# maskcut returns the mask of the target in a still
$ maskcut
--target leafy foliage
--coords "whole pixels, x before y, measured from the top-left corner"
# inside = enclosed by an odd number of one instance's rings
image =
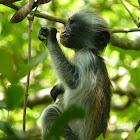
[[[127,140],[136,140],[136,137],[133,129],[131,132],[130,130],[129,136],[128,134]]]
[[[46,140],[57,140],[62,138],[60,137],[64,135],[64,130],[67,124],[71,121],[77,119],[83,119],[85,115],[85,114],[84,110],[79,107],[75,105],[72,105],[59,116],[57,118],[50,129],[49,133],[46,138]]]
[[[12,85],[8,87],[5,92],[6,96],[6,109],[8,110],[12,110],[16,108],[19,104],[21,100],[23,97],[25,91],[24,90],[20,85]]]
[[[7,135],[6,139],[9,140],[13,139],[16,140],[26,140],[26,136],[23,134],[19,132],[18,132],[12,128],[11,127],[7,122],[1,122],[0,120],[0,130],[2,130],[5,134],[6,135]]]

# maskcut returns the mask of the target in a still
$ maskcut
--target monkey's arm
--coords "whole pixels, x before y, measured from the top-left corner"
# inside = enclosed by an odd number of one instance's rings
[[[75,89],[78,84],[78,71],[77,67],[76,67],[69,62],[62,51],[57,41],[56,36],[57,30],[54,28],[47,28],[43,27],[43,29],[42,27],[39,33],[39,35],[44,35],[42,36],[48,37],[47,44],[48,49],[50,53],[54,66],[57,73],[62,82],[66,83],[68,87],[73,89],[74,87]],[[40,37],[39,39],[41,40]]]

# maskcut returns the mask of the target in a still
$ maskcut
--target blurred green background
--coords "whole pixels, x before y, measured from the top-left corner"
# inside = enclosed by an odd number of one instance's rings
[[[13,24],[8,23],[11,18],[16,11],[15,10],[1,4],[0,7],[0,121],[1,119],[0,128],[2,128],[1,123],[7,121],[16,131],[22,131],[23,110],[22,106],[26,83],[26,77],[28,70],[27,64],[28,62],[28,21],[26,17],[21,23]],[[109,44],[103,55],[104,59],[106,60],[108,71],[114,87],[114,90],[112,98],[112,105],[109,124],[108,126],[107,139],[112,140],[119,140],[124,139],[137,123],[140,119],[140,50],[124,50]],[[27,127],[28,135],[32,137],[40,136],[40,132],[37,126],[39,118],[44,108],[49,104],[53,102],[48,94],[50,90],[58,81],[54,71],[53,70],[51,60],[47,51],[47,55],[43,53],[45,51],[40,47],[41,43],[37,37],[41,26],[51,26],[58,29],[58,36],[63,28],[63,24],[35,17],[32,35],[32,48],[31,52],[32,56],[31,60],[34,65],[31,70],[31,74],[29,92],[30,103],[28,104],[27,111]],[[136,28],[136,26],[127,12],[119,0],[56,0],[52,2],[39,6],[38,10],[61,18],[66,18],[77,10],[82,8],[93,9],[99,13],[108,23],[111,29]],[[138,6],[138,2],[134,0],[132,1],[127,1],[126,4],[137,19],[139,18],[140,10],[135,6]],[[119,37],[127,39],[134,39],[140,36],[140,32],[134,32],[132,33],[116,33]],[[28,0],[24,0],[20,2],[15,3],[23,6]],[[67,55],[71,57],[72,51],[64,49]],[[0,130],[0,138],[6,137],[4,132]],[[136,133],[137,139],[140,139],[140,128]]]

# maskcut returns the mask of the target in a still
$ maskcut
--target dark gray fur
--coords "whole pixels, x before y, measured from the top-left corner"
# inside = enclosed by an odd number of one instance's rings
[[[57,97],[57,95],[63,93],[63,101],[64,109],[68,107],[73,104],[81,106],[86,112],[86,116],[84,120],[76,120],[69,123],[65,131],[65,136],[64,136],[66,140],[93,140],[98,137],[101,133],[105,134],[109,117],[110,108],[111,92],[111,84],[108,75],[106,67],[103,59],[98,54],[103,51],[109,41],[110,37],[109,30],[105,21],[101,17],[94,13],[86,10],[82,10],[71,17],[68,21],[64,29],[66,31],[62,35],[61,43],[65,46],[74,50],[75,50],[75,54],[73,58],[69,61],[64,54],[61,49],[57,41],[56,36],[57,31],[53,28],[42,28],[39,35],[47,33],[48,40],[47,47],[50,53],[55,70],[60,81],[60,85],[53,88],[51,94],[53,95],[54,101]],[[43,112],[41,116],[42,132],[43,136],[46,135],[47,131],[56,117],[61,111],[60,107],[55,104],[47,107]]]

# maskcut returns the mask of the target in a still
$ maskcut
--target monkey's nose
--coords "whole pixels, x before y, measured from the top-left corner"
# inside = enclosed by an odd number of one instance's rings
[[[67,33],[65,29],[63,29],[61,33],[60,37],[67,37]]]
[[[66,30],[64,28],[61,33],[64,34],[66,33]]]

